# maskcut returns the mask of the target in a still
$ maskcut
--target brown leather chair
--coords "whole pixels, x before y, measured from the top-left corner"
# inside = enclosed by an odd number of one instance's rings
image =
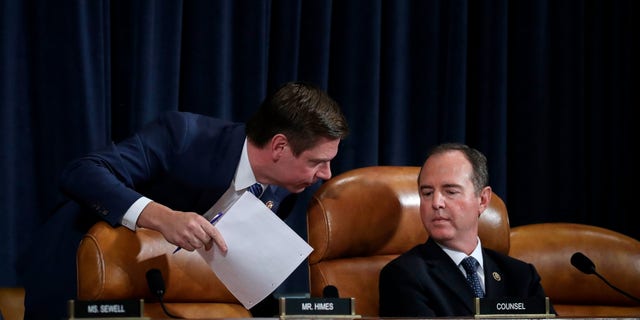
[[[145,316],[155,318],[166,318],[157,298],[150,292],[146,280],[146,273],[149,269],[156,268],[162,272],[166,288],[163,300],[168,311],[177,316],[188,318],[244,318],[251,317],[250,313],[227,289],[216,276],[205,261],[196,252],[182,251],[172,255],[175,246],[166,241],[161,234],[153,230],[141,229],[134,232],[124,227],[113,228],[105,222],[99,222],[91,228],[81,241],[77,254],[78,288],[78,300],[145,299],[144,312]]]
[[[24,316],[24,299],[25,293],[24,288],[20,287],[0,287],[0,313],[5,320],[22,320]]]
[[[567,223],[541,223],[514,227],[511,231],[510,255],[535,265],[542,278],[542,284],[559,317],[640,317],[640,304],[609,287],[593,273],[589,275],[581,272],[571,264],[571,257],[576,252],[581,252],[592,260],[596,267],[596,271],[613,285],[635,297],[640,297],[640,241],[605,228],[581,224]]]
[[[381,268],[391,260],[416,245],[426,241],[427,234],[423,227],[419,213],[419,198],[417,180],[420,167],[406,166],[374,166],[351,170],[335,177],[326,182],[316,191],[309,205],[307,218],[309,243],[314,249],[309,258],[310,296],[321,297],[325,286],[332,285],[336,287],[341,297],[355,297],[355,311],[359,316],[378,317],[378,279]],[[481,216],[479,235],[484,246],[497,250],[506,254],[509,250],[509,222],[506,208],[502,200],[494,193],[490,206]]]

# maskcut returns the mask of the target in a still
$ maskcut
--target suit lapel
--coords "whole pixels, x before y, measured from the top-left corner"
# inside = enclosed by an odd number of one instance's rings
[[[264,192],[260,199],[274,212],[282,219],[284,220],[287,216],[291,209],[289,205],[287,207],[285,199],[290,193],[289,191],[283,188],[272,185],[270,185]],[[285,204],[282,203],[285,202]]]
[[[487,297],[499,297],[506,296],[506,290],[504,278],[504,274],[492,258],[483,250],[483,254],[485,279],[485,291]]]
[[[449,291],[448,294],[458,300],[460,304],[465,306],[471,314],[475,313],[474,297],[473,293],[464,276],[459,270],[457,265],[451,259],[433,240],[429,239],[425,245],[425,256],[430,258],[427,261],[429,267],[429,272],[433,275],[434,281],[438,281],[442,284],[441,287]]]
[[[277,212],[278,209],[280,204],[281,200],[278,196],[278,188],[270,185],[264,191],[260,198],[260,200],[268,206],[273,212]]]

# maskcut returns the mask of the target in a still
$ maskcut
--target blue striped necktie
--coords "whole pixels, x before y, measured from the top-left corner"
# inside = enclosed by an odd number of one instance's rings
[[[248,188],[249,193],[250,192],[258,198],[260,198],[263,192],[263,188],[261,184],[259,183],[255,183]]]

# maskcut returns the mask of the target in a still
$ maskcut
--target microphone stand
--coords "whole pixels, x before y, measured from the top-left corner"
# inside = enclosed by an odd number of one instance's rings
[[[606,284],[613,289],[634,301],[638,303],[640,303],[640,299],[639,299],[620,289],[612,284],[597,272],[594,271],[594,274],[599,278]]]
[[[163,300],[163,297],[165,289],[164,279],[162,277],[161,271],[158,269],[149,269],[146,274],[147,283],[150,290],[158,299],[162,309],[165,314],[171,318],[176,319],[182,319],[182,318],[172,314],[166,307]]]
[[[176,319],[182,319],[182,318],[172,314],[166,307],[163,301],[163,297],[162,296],[158,296],[159,302],[164,313],[171,318]]]

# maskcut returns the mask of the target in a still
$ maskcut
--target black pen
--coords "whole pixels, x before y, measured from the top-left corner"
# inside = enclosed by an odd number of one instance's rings
[[[223,215],[225,213],[221,212],[218,212],[210,221],[211,224],[215,224]],[[181,249],[183,248],[179,247],[178,247],[174,250],[173,254],[174,254],[180,250]]]

